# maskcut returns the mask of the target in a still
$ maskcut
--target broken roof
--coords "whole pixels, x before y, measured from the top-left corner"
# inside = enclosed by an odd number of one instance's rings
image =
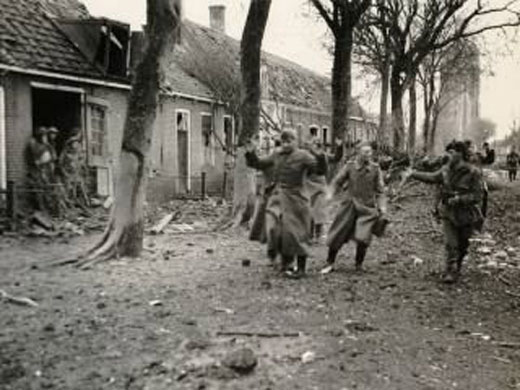
[[[58,27],[53,17],[86,18],[90,15],[82,4],[75,0],[0,0],[0,63],[7,65],[21,68],[81,76],[103,78],[102,73],[91,63],[84,56]]]
[[[240,58],[240,42],[216,30],[198,25],[185,19],[183,25],[181,45],[177,50],[176,60],[184,70],[208,84],[212,83],[207,74],[202,74],[204,68],[200,66],[193,66],[197,63],[203,62],[208,66],[216,67],[219,72],[224,73],[221,77],[223,79],[227,78],[230,83],[235,83],[239,80]],[[295,63],[264,51],[262,55],[262,66],[267,69],[268,81],[267,95],[264,99],[271,100],[324,112],[329,112],[331,108],[331,101],[330,80]],[[215,77],[215,69],[211,69],[211,77]],[[233,89],[229,85],[227,89]]]

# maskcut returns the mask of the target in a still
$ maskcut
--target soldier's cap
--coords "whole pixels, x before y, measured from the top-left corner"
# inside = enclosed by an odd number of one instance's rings
[[[48,133],[48,129],[47,128],[43,126],[39,126],[35,131],[35,135],[43,135]]]
[[[296,140],[297,138],[297,134],[295,130],[291,129],[286,129],[281,132],[280,137],[281,141]]]
[[[59,133],[58,129],[55,127],[49,127],[48,129],[47,127],[47,132],[48,134],[52,133],[57,134]]]

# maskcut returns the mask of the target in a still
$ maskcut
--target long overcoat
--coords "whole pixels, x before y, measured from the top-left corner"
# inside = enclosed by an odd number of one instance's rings
[[[361,164],[356,160],[351,160],[340,170],[334,181],[334,185],[340,194],[340,203],[335,217],[329,229],[327,244],[331,249],[339,250],[344,243],[352,239],[369,245],[372,237],[372,231],[379,218],[378,208],[386,208],[386,199],[383,178],[379,167],[376,163]]]
[[[309,198],[305,186],[306,178],[309,173],[324,174],[326,170],[325,156],[321,154],[314,155],[304,150],[298,149],[290,152],[278,151],[266,157],[260,158],[253,152],[246,153],[247,166],[264,171],[270,169],[272,177],[272,188],[267,202],[265,222],[268,247],[283,256],[308,256],[308,250],[311,215]]]

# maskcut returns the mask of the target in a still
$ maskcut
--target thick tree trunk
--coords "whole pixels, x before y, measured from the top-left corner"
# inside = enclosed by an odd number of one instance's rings
[[[334,140],[338,137],[347,142],[349,136],[348,125],[352,83],[351,82],[351,62],[353,43],[353,39],[352,32],[349,33],[346,26],[343,36],[336,38],[334,52],[334,57],[332,73],[332,134]]]
[[[159,97],[160,81],[168,51],[172,50],[180,21],[180,0],[148,0],[147,5],[148,26],[147,31],[147,47],[141,63],[137,67],[124,128],[122,148],[116,175],[115,198],[111,216],[108,226],[101,240],[79,264],[84,267],[118,256],[127,256],[136,257],[140,255],[143,244],[144,225],[143,216],[143,205],[146,187],[146,174],[156,112]]]
[[[244,147],[253,137],[257,135],[259,130],[261,89],[260,83],[261,49],[263,38],[271,4],[271,0],[252,0],[250,6],[241,41],[241,98],[238,131],[238,142],[237,159],[234,174],[233,221],[235,225],[247,222],[253,214],[255,194],[254,172],[246,167],[244,155]]]
[[[381,76],[381,86],[380,107],[379,120],[378,139],[378,143],[382,144],[386,142],[387,121],[387,117],[388,97],[389,91],[390,69],[390,61],[386,60],[384,65],[382,69]]]
[[[393,148],[398,151],[403,151],[404,147],[404,128],[405,130],[402,101],[404,94],[404,89],[401,83],[398,70],[393,70],[390,84],[391,96],[392,123],[393,141]]]
[[[416,141],[417,125],[417,99],[416,82],[416,78],[414,75],[411,80],[410,84],[408,88],[409,96],[409,119],[408,142],[408,153],[415,154]]]

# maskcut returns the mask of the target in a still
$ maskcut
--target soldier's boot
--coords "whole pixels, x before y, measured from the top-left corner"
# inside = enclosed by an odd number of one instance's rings
[[[267,253],[269,261],[268,266],[273,267],[277,266],[276,265],[276,255],[277,255],[275,250],[273,249],[268,249]]]
[[[445,272],[442,278],[442,282],[447,284],[451,284],[455,283],[458,279],[458,274],[456,271],[457,267],[456,262],[454,262],[452,258],[448,258],[446,261],[446,267]]]
[[[281,272],[284,273],[290,272],[292,271],[291,267],[294,260],[294,257],[292,256],[282,255]]]
[[[323,275],[328,274],[334,271],[335,269],[334,264],[339,250],[335,249],[329,248],[327,260],[327,266],[326,266],[319,272]]]
[[[363,270],[363,264],[366,254],[368,246],[369,245],[367,245],[363,243],[358,243],[357,245],[355,259],[355,270],[359,272]]]
[[[305,256],[298,256],[297,259],[297,268],[296,272],[291,272],[287,273],[287,277],[294,279],[300,279],[306,276],[306,267],[307,257]]]

